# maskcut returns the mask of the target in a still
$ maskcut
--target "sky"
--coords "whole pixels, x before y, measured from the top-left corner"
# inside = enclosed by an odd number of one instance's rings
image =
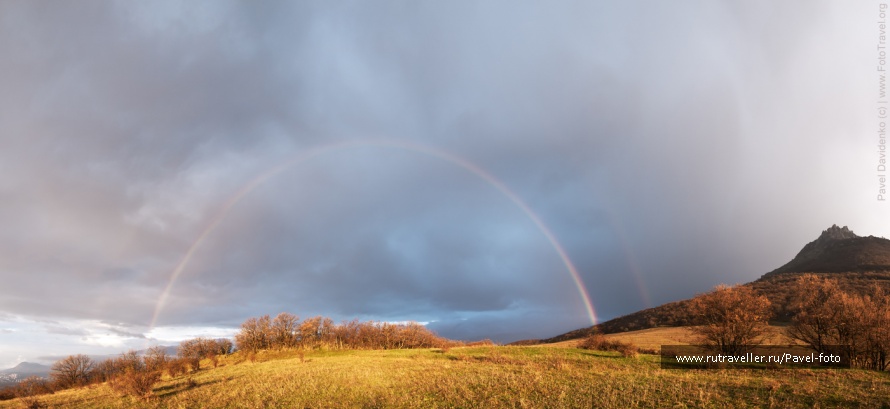
[[[706,291],[718,284],[749,282],[783,264],[831,224],[848,225],[856,234],[890,237],[890,205],[879,199],[879,2],[533,1],[65,2],[0,1],[0,353],[0,369],[24,361],[48,363],[74,353],[109,354],[201,336],[231,336],[246,318],[288,311],[303,318],[322,315],[338,320],[419,321],[447,338],[507,341],[551,336]]]

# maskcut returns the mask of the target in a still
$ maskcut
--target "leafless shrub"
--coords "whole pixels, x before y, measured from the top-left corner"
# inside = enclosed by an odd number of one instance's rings
[[[579,348],[591,350],[608,351],[616,351],[621,353],[625,357],[636,357],[639,353],[639,349],[634,344],[623,342],[616,340],[608,340],[602,333],[593,333],[585,339],[579,344]]]
[[[144,357],[143,358],[146,368],[151,371],[160,371],[165,367],[170,359],[165,349],[160,346],[155,346],[148,349]]]
[[[48,382],[43,378],[36,376],[33,376],[26,378],[17,384],[14,389],[14,396],[18,397],[25,407],[31,409],[31,408],[36,409],[47,407],[45,403],[41,402],[37,396],[45,394],[49,394],[53,392]]]
[[[32,396],[28,397],[21,398],[21,401],[26,409],[41,409],[49,407],[36,397]]]
[[[184,374],[188,372],[189,365],[187,359],[177,358],[168,361],[166,365],[166,370],[170,377],[176,377]]]
[[[634,345],[630,343],[622,343],[618,346],[618,350],[622,355],[624,357],[629,357],[636,358],[639,354],[639,349]]]
[[[160,372],[154,371],[130,369],[126,369],[123,373],[115,377],[110,383],[111,388],[120,393],[143,399],[149,399],[152,395],[152,391],[155,384],[160,381]]]
[[[14,391],[15,396],[20,397],[29,397],[54,393],[48,381],[42,377],[36,376],[29,376],[21,381],[15,386]]]

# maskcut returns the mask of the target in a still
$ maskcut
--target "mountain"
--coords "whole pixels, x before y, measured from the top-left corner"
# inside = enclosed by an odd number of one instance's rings
[[[793,282],[804,273],[829,276],[837,279],[842,289],[849,292],[862,293],[875,283],[890,287],[890,240],[872,236],[862,238],[845,226],[832,225],[815,240],[805,245],[792,260],[778,268],[765,274],[757,280],[747,284],[768,298],[773,306],[775,314],[774,321],[783,322],[790,318],[788,307]],[[578,329],[549,339],[522,341],[518,343],[550,343],[586,337],[595,330],[608,334],[658,327],[691,326],[691,320],[686,311],[689,300],[682,300],[643,310],[607,321],[592,327]]]
[[[50,371],[50,366],[35,363],[23,362],[12,368],[0,370],[0,387],[15,383],[30,376],[39,376],[44,378],[48,378]]]
[[[823,231],[819,238],[809,243],[790,261],[784,265],[764,275],[765,278],[785,273],[801,272],[827,272],[832,273],[862,271],[890,271],[890,240],[873,236],[865,237],[858,236],[845,226],[841,228],[833,224],[831,227]]]

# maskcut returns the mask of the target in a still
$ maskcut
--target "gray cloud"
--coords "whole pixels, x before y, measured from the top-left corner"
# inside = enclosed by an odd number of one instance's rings
[[[511,339],[548,336],[589,324],[578,291],[555,249],[522,208],[481,175],[442,156],[446,153],[491,175],[525,203],[561,243],[576,266],[602,320],[706,290],[719,282],[747,282],[790,259],[802,245],[832,223],[848,225],[860,234],[890,235],[881,223],[888,211],[873,201],[872,161],[873,34],[865,28],[874,15],[866,5],[793,5],[686,2],[682,4],[516,3],[308,3],[102,4],[80,5],[14,2],[0,5],[0,88],[0,224],[0,316],[57,321],[56,334],[70,318],[113,322],[116,336],[143,338],[173,273],[202,235],[157,318],[158,325],[235,326],[247,317],[286,311],[364,319],[425,321],[448,337]],[[250,183],[288,160],[292,164],[255,186]]]
[[[50,334],[61,335],[65,335],[84,336],[89,335],[89,331],[82,328],[70,328],[62,326],[45,326],[46,333]]]

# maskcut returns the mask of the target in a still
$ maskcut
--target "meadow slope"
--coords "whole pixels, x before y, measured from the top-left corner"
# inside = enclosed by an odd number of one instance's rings
[[[643,355],[637,358],[624,358],[616,354],[561,347],[534,346],[530,347],[497,347],[372,351],[313,351],[300,356],[298,352],[263,352],[254,363],[236,353],[220,361],[220,367],[203,369],[193,374],[174,378],[165,377],[154,389],[154,397],[146,401],[117,394],[106,385],[98,385],[41,396],[39,401],[51,408],[368,408],[376,407],[411,408],[542,408],[710,407],[729,408],[756,407],[890,407],[890,374],[857,370],[726,370],[692,371],[660,369],[657,356]],[[13,400],[0,403],[0,408],[20,408],[23,403]]]

